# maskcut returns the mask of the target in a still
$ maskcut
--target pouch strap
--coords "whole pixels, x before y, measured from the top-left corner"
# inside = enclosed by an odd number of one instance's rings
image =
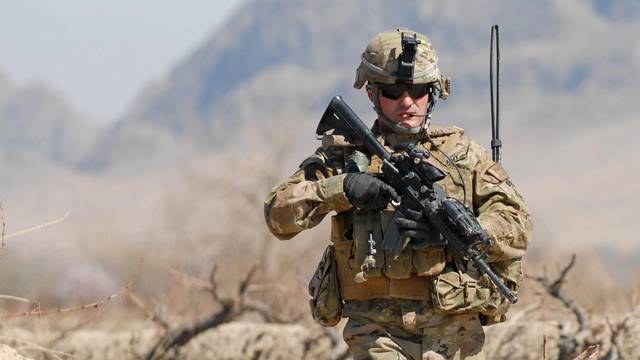
[[[464,290],[465,304],[469,304],[473,302],[473,301],[476,297],[478,285],[477,281],[473,279],[468,279],[464,284]]]

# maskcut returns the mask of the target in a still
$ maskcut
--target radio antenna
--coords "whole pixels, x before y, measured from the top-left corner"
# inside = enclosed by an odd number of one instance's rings
[[[499,67],[500,62],[499,39],[499,29],[497,24],[491,27],[490,63],[490,81],[491,103],[492,136],[491,145],[493,162],[501,162],[501,155],[500,153],[502,145],[499,135]],[[494,36],[495,38],[496,75],[495,86],[495,98],[494,95],[494,78],[493,74],[494,66]]]

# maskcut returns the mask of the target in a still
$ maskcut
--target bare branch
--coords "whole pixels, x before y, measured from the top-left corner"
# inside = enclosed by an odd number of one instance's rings
[[[223,308],[219,311],[204,319],[190,326],[184,326],[166,333],[158,342],[147,355],[148,360],[164,359],[166,355],[178,349],[189,342],[192,338],[204,331],[218,326],[226,322],[230,321],[233,316],[233,304],[223,304]]]
[[[599,345],[593,345],[589,347],[583,352],[573,359],[576,360],[597,359],[600,351],[599,349]]]
[[[130,301],[137,307],[142,310],[149,319],[153,322],[157,324],[166,332],[170,327],[168,322],[158,314],[158,312],[150,309],[140,297],[136,295],[136,294],[133,290],[129,290],[127,294]]]
[[[193,338],[204,331],[214,328],[224,323],[229,322],[238,316],[248,311],[255,311],[264,314],[265,309],[255,304],[249,304],[245,301],[244,296],[256,270],[256,265],[252,266],[238,286],[238,296],[233,298],[225,297],[220,297],[217,292],[217,285],[215,278],[217,268],[214,264],[209,279],[211,288],[211,292],[214,298],[222,307],[220,310],[201,320],[191,325],[186,325],[170,331],[166,332],[152,348],[147,355],[147,360],[152,360],[165,359],[187,343]]]
[[[560,293],[560,289],[563,284],[568,273],[574,265],[575,264],[576,254],[572,254],[571,260],[570,261],[560,273],[558,277],[554,282],[549,285],[549,288],[556,294]]]
[[[245,293],[247,289],[249,284],[253,277],[257,269],[257,265],[253,265],[247,273],[245,277],[241,283],[240,282],[238,294],[242,297]]]
[[[174,276],[178,282],[186,286],[193,287],[209,292],[213,290],[211,283],[201,279],[168,266],[167,265],[166,270]]]
[[[96,309],[115,298],[121,295],[122,293],[127,292],[134,286],[134,281],[138,274],[142,260],[142,258],[138,264],[138,268],[136,272],[129,281],[125,287],[119,289],[114,293],[106,297],[91,303],[85,304],[64,308],[41,309],[40,304],[34,301],[31,303],[37,304],[37,308],[29,311],[21,312],[0,314],[0,319],[35,316],[41,316],[53,314],[67,313],[92,309]]]
[[[572,333],[561,333],[559,346],[561,358],[566,358],[574,353],[585,345],[585,339],[589,332],[590,328],[590,323],[588,315],[585,309],[577,302],[562,292],[562,286],[565,282],[565,278],[574,265],[577,255],[573,254],[569,262],[560,272],[556,280],[550,281],[546,273],[542,276],[534,277],[528,277],[540,283],[547,292],[552,296],[560,300],[564,306],[573,312],[578,322],[578,330]]]
[[[619,334],[624,324],[624,320],[617,324],[613,324],[608,316],[605,316],[605,323],[609,329],[610,333],[611,344],[611,348],[607,354],[606,353],[606,358],[611,360],[618,359],[619,355],[619,351],[620,345],[618,340],[619,338]]]
[[[636,309],[636,310],[626,314],[619,321],[613,322],[611,320],[608,316],[605,316],[605,323],[608,328],[610,332],[611,348],[607,354],[602,359],[615,360],[621,358],[620,353],[620,349],[624,348],[624,337],[620,334],[629,329],[629,321],[634,321],[640,309]]]
[[[119,296],[127,288],[122,288],[116,292],[100,300],[91,303],[74,306],[65,308],[43,309],[38,308],[33,310],[24,312],[10,313],[0,314],[0,319],[14,318],[18,317],[39,316],[44,316],[46,315],[73,312],[91,309],[96,309],[111,300]]]
[[[561,271],[557,279],[550,281],[546,275],[537,277],[533,276],[528,277],[540,283],[550,295],[558,299],[569,309],[574,313],[578,321],[579,325],[578,333],[586,331],[590,328],[590,324],[587,313],[581,305],[574,300],[563,293],[561,288],[565,281],[565,279],[568,273],[575,264],[576,255],[573,253],[571,260]]]
[[[210,272],[209,276],[210,292],[212,296],[214,301],[219,302],[220,302],[220,298],[217,292],[216,274],[218,269],[217,264],[214,263]]]
[[[3,236],[3,242],[4,240],[5,239],[9,239],[18,236],[23,235],[30,232],[38,230],[57,224],[66,220],[70,213],[68,211],[65,215],[60,218],[44,223],[28,228],[17,231],[9,234],[5,236]],[[3,227],[3,234],[4,232],[4,226]],[[4,220],[3,219],[3,223],[4,225]]]
[[[15,296],[7,295],[0,295],[0,299],[4,300],[8,300],[21,302],[26,303],[33,305],[40,306],[40,304],[34,300],[23,298]]]

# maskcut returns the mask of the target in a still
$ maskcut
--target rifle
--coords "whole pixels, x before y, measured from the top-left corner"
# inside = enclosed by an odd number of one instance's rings
[[[412,144],[403,146],[398,153],[390,154],[357,115],[338,95],[331,100],[316,130],[318,136],[329,134],[341,135],[352,144],[366,148],[370,153],[382,158],[382,174],[386,182],[392,186],[401,196],[400,204],[393,204],[396,208],[395,215],[388,228],[382,243],[382,248],[397,257],[410,240],[401,237],[395,220],[405,214],[408,209],[420,211],[429,222],[446,240],[446,246],[455,257],[472,261],[482,274],[486,274],[508,300],[512,303],[517,303],[517,297],[499,278],[485,261],[486,251],[480,250],[481,245],[487,250],[492,242],[488,233],[482,229],[474,215],[459,200],[452,198],[443,198],[437,196],[438,181],[442,180],[446,175],[443,171],[425,161],[430,155],[428,151],[418,149]]]

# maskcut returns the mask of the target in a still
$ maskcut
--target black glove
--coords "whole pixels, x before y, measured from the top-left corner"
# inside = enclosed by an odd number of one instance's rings
[[[411,238],[411,245],[414,250],[419,250],[429,248],[442,247],[446,245],[446,241],[439,232],[434,229],[429,223],[427,219],[423,216],[421,212],[408,209],[404,213],[405,217],[400,217],[396,219],[396,223],[399,227],[400,234],[404,238],[408,237]]]
[[[344,179],[343,186],[345,194],[349,201],[355,206],[361,209],[368,210],[380,210],[385,208],[391,200],[399,202],[400,198],[392,187],[383,181],[374,176],[367,173],[348,173]]]

